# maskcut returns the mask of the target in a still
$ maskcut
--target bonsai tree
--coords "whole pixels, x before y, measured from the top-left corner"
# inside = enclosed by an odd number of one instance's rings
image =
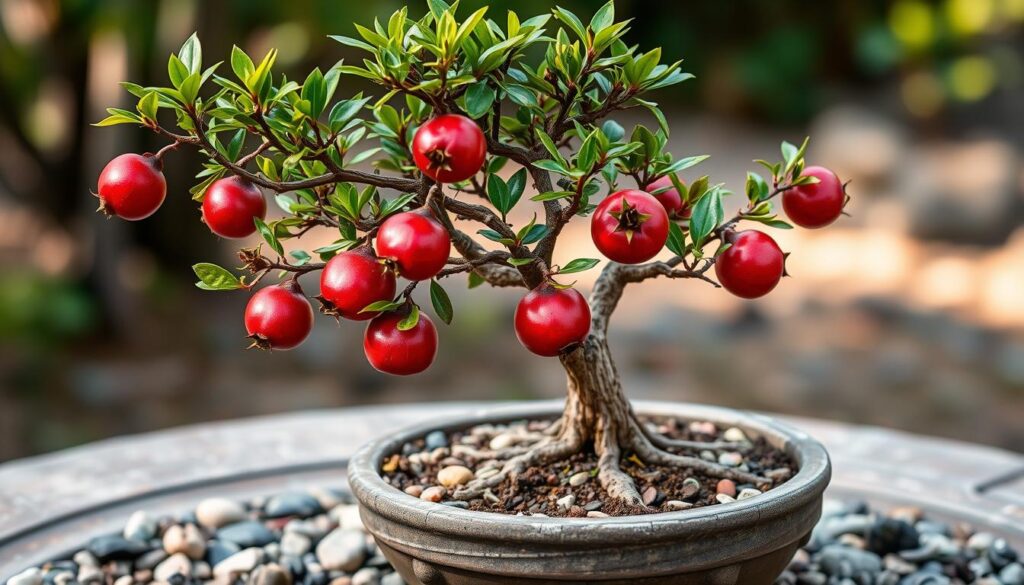
[[[113,108],[100,126],[133,122],[169,140],[157,154],[124,154],[111,161],[98,180],[100,209],[128,220],[144,219],[159,207],[166,191],[160,160],[175,148],[194,147],[208,157],[191,191],[210,230],[225,238],[243,238],[258,231],[265,243],[239,251],[244,276],[208,262],[193,266],[201,289],[253,291],[268,279],[280,280],[253,293],[245,314],[245,325],[254,347],[283,351],[301,343],[313,327],[313,312],[299,279],[319,272],[320,310],[338,319],[368,321],[363,344],[368,361],[382,373],[416,374],[429,366],[438,348],[435,324],[422,307],[427,297],[435,317],[451,324],[454,310],[444,287],[456,276],[467,278],[469,287],[516,287],[524,289],[513,327],[523,345],[537,355],[559,358],[569,378],[564,413],[535,444],[511,447],[492,454],[505,463],[499,474],[467,483],[453,497],[468,500],[535,465],[554,462],[589,448],[599,457],[599,480],[610,496],[634,507],[643,503],[631,477],[619,467],[624,453],[648,463],[687,468],[715,477],[769,486],[770,479],[680,453],[736,445],[670,440],[637,419],[625,395],[607,341],[608,324],[627,286],[656,278],[697,280],[749,299],[769,293],[785,274],[785,254],[766,232],[739,226],[790,228],[772,209],[780,197],[791,222],[814,229],[838,219],[846,202],[844,187],[830,170],[804,166],[805,147],[783,143],[781,162],[758,161],[767,172],[747,174],[745,201],[734,215],[725,214],[726,187],[703,176],[685,183],[678,175],[707,158],[666,153],[670,126],[649,93],[693,78],[676,62],[663,62],[660,48],[644,51],[623,41],[630,22],[617,21],[610,1],[586,23],[565,9],[523,20],[510,11],[500,24],[481,9],[460,20],[453,5],[429,0],[427,13],[415,20],[405,7],[372,27],[355,26],[357,36],[331,38],[366,55],[359,64],[340,62],[325,72],[315,68],[301,83],[274,72],[274,49],[257,62],[234,46],[229,63],[206,66],[195,34],[168,60],[169,88],[123,84],[138,100],[136,112]],[[551,261],[564,227],[572,221],[590,221],[593,241],[605,258],[579,258],[557,266]],[[314,230],[334,231],[334,243],[309,251],[283,245]],[[609,117],[624,109],[647,110],[653,123],[626,130]],[[573,286],[570,274],[601,269],[588,301]],[[353,77],[369,80],[381,93],[335,98]],[[528,223],[512,225],[510,211],[528,205],[535,211]],[[264,193],[271,193],[283,216],[268,221]],[[523,200],[528,184],[538,193]],[[409,281],[400,291],[396,279]]]

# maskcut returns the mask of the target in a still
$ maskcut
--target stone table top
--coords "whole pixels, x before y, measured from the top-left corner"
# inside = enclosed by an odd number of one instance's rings
[[[272,492],[299,486],[342,484],[345,462],[366,441],[401,427],[501,406],[494,403],[435,403],[352,408],[305,412],[197,425],[107,440],[38,457],[0,464],[0,582],[24,566],[80,543],[87,535],[116,528],[136,508],[179,511],[203,497],[218,494],[242,495]],[[923,507],[936,517],[988,526],[1019,544],[1024,544],[1024,455],[967,443],[925,437],[887,429],[780,416],[823,442],[833,458],[834,474],[829,493],[834,496],[860,498],[882,506],[913,505]],[[657,410],[657,402],[636,402],[639,411]]]

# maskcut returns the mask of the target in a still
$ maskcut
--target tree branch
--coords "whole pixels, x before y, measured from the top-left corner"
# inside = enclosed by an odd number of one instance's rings
[[[607,331],[609,321],[622,295],[627,284],[641,282],[645,280],[662,276],[670,278],[690,278],[702,280],[718,287],[717,283],[705,274],[714,265],[714,259],[706,259],[700,268],[690,269],[680,269],[675,267],[683,260],[677,256],[666,262],[660,261],[637,265],[626,265],[610,262],[605,266],[595,284],[589,300],[592,314],[592,330],[595,334],[604,335]]]

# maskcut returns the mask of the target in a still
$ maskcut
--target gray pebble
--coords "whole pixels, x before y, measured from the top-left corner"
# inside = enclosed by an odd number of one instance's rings
[[[7,581],[7,585],[42,585],[43,581],[43,575],[40,569],[36,568],[30,568],[12,577]]]
[[[218,577],[225,578],[252,571],[258,565],[263,561],[263,551],[258,548],[247,548],[225,559],[213,567],[213,576]]]
[[[440,448],[448,447],[449,445],[446,434],[442,431],[437,430],[430,433],[425,437],[425,445],[427,451],[433,451]]]
[[[135,511],[129,518],[123,530],[123,536],[127,539],[145,542],[156,537],[158,528],[158,521],[145,511]]]
[[[247,521],[229,525],[220,529],[217,534],[218,539],[236,544],[241,548],[261,547],[267,545],[275,540],[274,534],[260,522],[254,521]]]
[[[364,532],[357,530],[339,528],[326,536],[316,547],[316,558],[325,570],[340,570],[348,572],[352,572],[358,569],[367,557],[367,550]]]
[[[358,570],[352,577],[352,585],[380,585],[381,577],[379,569],[368,567]]]
[[[205,527],[214,529],[244,521],[247,517],[245,509],[239,502],[223,498],[209,498],[200,502],[195,511],[197,521]]]
[[[319,501],[312,495],[305,493],[290,493],[272,497],[267,503],[264,510],[264,515],[269,518],[279,518],[291,516],[306,517],[315,515],[323,511]]]
[[[192,563],[188,556],[183,553],[177,553],[172,555],[162,562],[154,569],[153,574],[154,580],[160,582],[169,583],[174,575],[180,575],[188,580],[192,575]]]

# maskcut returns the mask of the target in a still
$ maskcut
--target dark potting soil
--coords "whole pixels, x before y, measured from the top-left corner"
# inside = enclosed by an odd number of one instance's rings
[[[597,479],[597,457],[592,448],[552,464],[529,467],[513,481],[507,478],[480,497],[467,502],[454,500],[450,476],[460,474],[449,472],[449,490],[437,478],[442,469],[462,466],[463,479],[486,469],[488,459],[479,458],[478,453],[492,445],[509,443],[508,435],[520,438],[534,436],[547,426],[547,422],[531,421],[501,425],[484,425],[446,434],[436,432],[405,445],[402,452],[386,459],[381,472],[386,482],[411,495],[457,507],[497,513],[538,515],[558,517],[599,517],[659,513],[713,505],[727,504],[738,499],[760,496],[762,486],[724,481],[691,468],[647,464],[632,453],[624,452],[620,466],[633,480],[646,506],[630,506],[610,497]],[[689,422],[672,419],[659,419],[655,422],[660,432],[672,439],[707,442],[732,441],[739,435],[744,437],[744,448],[725,452],[683,449],[670,449],[675,453],[717,462],[721,455],[736,468],[774,479],[773,487],[781,485],[797,471],[793,459],[760,437],[746,437],[737,429],[723,429],[707,422]]]

